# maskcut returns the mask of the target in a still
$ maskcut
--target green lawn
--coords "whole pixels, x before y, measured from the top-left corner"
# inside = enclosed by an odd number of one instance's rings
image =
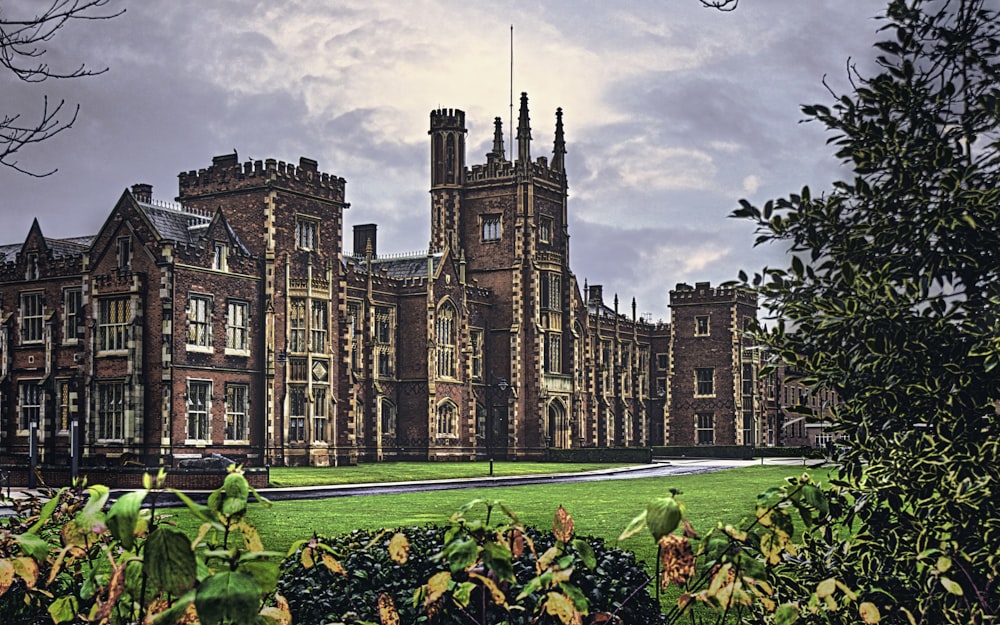
[[[258,529],[268,549],[284,551],[295,541],[313,534],[336,535],[358,528],[383,528],[440,523],[471,499],[501,500],[527,524],[547,529],[558,506],[563,505],[574,519],[578,534],[601,537],[613,544],[624,527],[652,498],[667,495],[672,487],[684,492],[679,498],[686,504],[688,518],[697,530],[704,533],[720,522],[737,524],[751,511],[757,494],[769,487],[782,484],[785,477],[800,475],[805,469],[792,466],[754,466],[710,473],[663,478],[649,478],[563,484],[548,484],[409,493],[393,495],[343,497],[330,499],[276,502],[270,509],[253,503],[249,519]],[[625,541],[621,546],[635,552],[640,559],[650,562],[656,558],[652,538],[644,533]],[[826,481],[829,468],[811,470],[815,479]],[[179,518],[186,530],[194,526]]]
[[[489,462],[426,462],[370,463],[353,466],[331,467],[274,467],[270,469],[270,485],[276,487],[352,484],[485,477],[489,475]],[[494,476],[506,476],[579,472],[605,468],[628,466],[623,464],[566,463],[518,462],[498,461],[494,463]]]

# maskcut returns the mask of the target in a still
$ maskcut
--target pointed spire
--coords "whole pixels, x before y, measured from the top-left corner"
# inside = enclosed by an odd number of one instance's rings
[[[517,157],[523,168],[528,168],[530,161],[530,144],[531,138],[530,121],[528,111],[528,100],[526,91],[521,93],[519,117],[517,131],[518,151]]]
[[[493,149],[487,156],[489,160],[494,160],[503,161],[505,158],[505,152],[502,125],[502,121],[499,116],[494,119],[494,132]]]
[[[554,146],[551,168],[554,171],[564,171],[565,167],[565,158],[566,150],[562,117],[562,110],[560,106],[556,111],[556,122]]]

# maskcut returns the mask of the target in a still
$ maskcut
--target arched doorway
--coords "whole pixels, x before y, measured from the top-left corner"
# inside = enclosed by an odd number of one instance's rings
[[[559,399],[554,399],[548,404],[547,435],[547,441],[549,446],[559,448],[569,448],[569,434],[566,405]]]

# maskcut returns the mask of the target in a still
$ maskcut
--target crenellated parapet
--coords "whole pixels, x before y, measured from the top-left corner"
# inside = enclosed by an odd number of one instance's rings
[[[702,304],[726,302],[733,302],[746,304],[757,307],[757,296],[749,290],[739,287],[711,287],[709,282],[697,282],[694,287],[683,283],[678,283],[674,289],[669,292],[671,304]]]
[[[459,109],[443,108],[431,111],[430,116],[430,131],[433,132],[439,130],[455,130],[465,132],[465,112]]]
[[[343,178],[319,171],[317,161],[301,156],[298,166],[273,159],[239,162],[236,152],[231,154],[214,157],[211,167],[179,173],[179,201],[188,196],[202,196],[207,194],[224,193],[270,185],[338,202],[344,202],[345,182]]]

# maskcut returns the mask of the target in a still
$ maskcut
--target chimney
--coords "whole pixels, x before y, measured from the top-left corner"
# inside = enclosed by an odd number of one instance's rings
[[[591,285],[589,288],[589,292],[588,299],[590,304],[599,305],[603,305],[603,285]]]
[[[376,236],[377,234],[377,224],[360,224],[354,226],[354,257],[365,257],[367,253],[367,248],[370,243],[372,258],[377,258]]]
[[[153,185],[142,183],[132,185],[131,190],[132,194],[136,201],[147,204],[152,202],[152,186]]]

